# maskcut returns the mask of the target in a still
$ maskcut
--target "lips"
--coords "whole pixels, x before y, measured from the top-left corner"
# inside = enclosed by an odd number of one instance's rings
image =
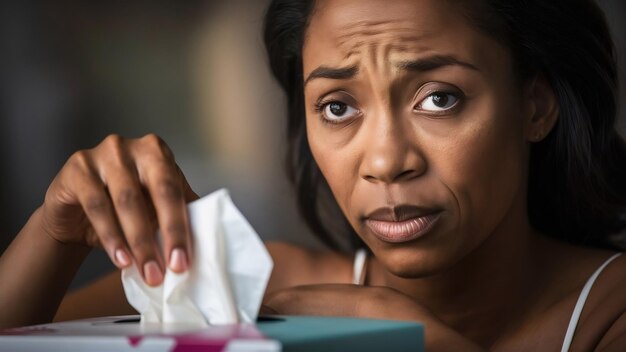
[[[430,231],[439,220],[441,211],[436,209],[429,209],[406,205],[401,206],[380,208],[367,215],[364,220],[369,229],[380,239],[386,242],[395,243],[407,242],[421,237]]]

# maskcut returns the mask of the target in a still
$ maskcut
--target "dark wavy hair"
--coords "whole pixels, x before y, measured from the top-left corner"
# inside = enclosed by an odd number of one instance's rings
[[[484,0],[480,1],[446,0],[452,5],[458,6],[469,22],[510,50],[520,78],[524,81],[542,73],[551,85],[559,104],[559,119],[551,132],[542,142],[532,144],[528,180],[528,215],[531,225],[542,233],[571,243],[602,247],[617,247],[620,238],[614,235],[626,229],[626,145],[615,129],[618,84],[613,42],[603,13],[594,0]],[[315,2],[311,0],[273,0],[268,8],[265,20],[264,39],[272,72],[287,96],[287,172],[294,186],[300,211],[307,224],[326,245],[337,250],[353,249],[360,241],[341,213],[310,151],[306,135],[302,67],[302,48],[308,23]]]

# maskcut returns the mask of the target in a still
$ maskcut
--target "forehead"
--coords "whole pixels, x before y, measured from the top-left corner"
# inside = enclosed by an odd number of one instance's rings
[[[458,5],[446,0],[317,0],[311,18],[303,48],[303,62],[305,75],[320,65],[331,66],[343,66],[358,63],[365,59],[400,60],[421,55],[435,54],[452,55],[475,61],[489,61],[488,53],[496,43],[480,33],[468,23]]]

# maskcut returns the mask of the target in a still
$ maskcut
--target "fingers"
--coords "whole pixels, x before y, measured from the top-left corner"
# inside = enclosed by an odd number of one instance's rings
[[[65,178],[72,181],[74,187],[66,187],[63,189],[74,190],[75,196],[83,209],[86,216],[94,230],[98,236],[98,240],[109,256],[114,264],[119,268],[123,268],[131,264],[131,259],[121,230],[118,223],[114,207],[104,186],[92,164],[87,152],[76,152],[69,160],[65,169],[68,176]]]
[[[180,177],[180,172],[165,144],[157,137],[149,135],[146,139],[144,146],[136,151],[145,156],[139,160],[138,169],[149,193],[157,215],[159,227],[163,236],[163,249],[169,268],[175,272],[182,272],[188,269],[191,250],[191,234],[187,212],[186,199],[188,185],[184,179]]]
[[[134,262],[149,285],[159,285],[163,280],[166,264],[172,270],[179,273],[189,269],[191,246],[191,235],[186,201],[198,197],[192,191],[174,160],[173,154],[161,139],[153,135],[131,140],[112,135],[108,137],[94,149],[76,153],[71,160],[71,166],[64,173],[67,186],[74,194],[102,245],[117,267],[122,268]],[[157,226],[162,230],[162,248],[156,237]]]
[[[124,144],[112,137],[110,148],[102,148],[114,159],[107,164],[109,170],[118,170],[114,172],[103,172],[122,228],[133,257],[148,284],[156,285],[162,282],[166,264],[175,272],[183,272],[188,269],[191,250],[191,236],[186,204],[185,189],[186,182],[181,178],[179,170],[174,161],[173,154],[161,139],[154,135],[148,135],[140,139],[128,141]],[[158,226],[161,230],[164,251],[161,251],[154,236],[156,229],[150,226],[150,213],[155,213]],[[114,168],[109,165],[116,164]],[[141,195],[146,193],[147,197]]]
[[[114,156],[112,163],[118,164],[117,167],[102,171],[109,189],[109,193],[113,202],[117,216],[129,248],[147,283],[151,285],[158,285],[163,279],[163,262],[155,235],[156,229],[152,225],[149,208],[143,194],[142,187],[132,162],[124,152]]]

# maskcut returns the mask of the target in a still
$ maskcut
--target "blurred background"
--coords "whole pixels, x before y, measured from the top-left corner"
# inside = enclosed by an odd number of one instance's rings
[[[139,137],[151,132],[160,135],[175,153],[178,163],[196,192],[202,196],[221,187],[229,188],[234,201],[263,238],[285,240],[307,246],[319,246],[297,215],[294,199],[284,173],[284,98],[270,76],[261,39],[261,28],[267,0],[140,0],[132,1],[23,0],[0,2],[0,252],[4,250],[31,214],[42,202],[47,187],[65,161],[75,150],[94,147],[108,134],[116,133],[126,137]],[[619,0],[601,0],[617,43],[622,82],[626,82],[626,2]],[[101,250],[92,252],[73,283],[76,287],[114,268]],[[619,129],[626,132],[626,120],[623,107]],[[622,89],[621,101],[626,103],[626,89]]]

